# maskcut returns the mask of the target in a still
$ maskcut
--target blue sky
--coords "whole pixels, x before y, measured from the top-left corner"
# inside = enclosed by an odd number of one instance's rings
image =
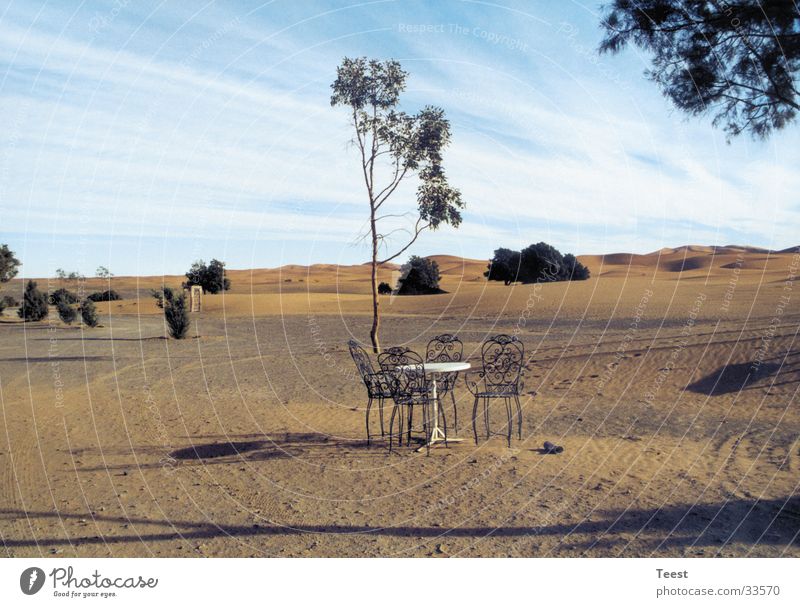
[[[468,204],[461,229],[426,234],[410,252],[422,255],[440,252],[486,259],[497,246],[520,247],[543,240],[577,254],[623,251],[644,252],[685,244],[747,244],[776,248],[797,245],[800,216],[797,125],[763,143],[742,136],[731,143],[704,118],[686,120],[641,76],[648,60],[634,49],[613,57],[594,53],[601,36],[596,2],[404,2],[158,2],[118,0],[114,2],[0,2],[0,239],[18,253],[26,276],[50,276],[57,267],[91,273],[102,263],[118,275],[182,273],[196,258],[225,260],[230,268],[270,267],[290,263],[361,263],[369,257],[366,246],[358,241],[368,209],[345,111],[329,107],[330,85],[343,55],[398,59],[411,74],[401,106],[410,113],[429,103],[443,107],[452,123],[453,141],[445,156],[447,173]],[[415,209],[413,182],[388,203],[398,213]]]

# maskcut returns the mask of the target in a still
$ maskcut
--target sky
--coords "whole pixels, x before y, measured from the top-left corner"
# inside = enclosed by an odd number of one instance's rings
[[[519,248],[544,240],[566,253],[646,252],[688,244],[743,244],[779,249],[800,244],[799,130],[796,124],[762,142],[743,136],[730,141],[704,117],[688,118],[676,110],[643,75],[649,59],[635,48],[610,56],[595,52],[602,35],[598,2],[355,1],[187,2],[117,0],[110,2],[0,2],[0,243],[7,243],[23,262],[20,276],[52,276],[57,267],[90,275],[102,264],[118,275],[181,274],[197,259],[218,258],[234,269],[317,263],[362,263],[370,256],[362,238],[369,211],[346,109],[330,107],[330,86],[342,57],[396,58],[410,74],[400,107],[411,114],[429,103],[442,107],[451,123],[452,143],[445,153],[445,169],[467,203],[462,226],[424,234],[408,254],[450,254],[487,260],[497,247]],[[410,180],[386,204],[396,215],[415,211],[415,182]],[[405,244],[399,237],[389,244],[389,253]]]

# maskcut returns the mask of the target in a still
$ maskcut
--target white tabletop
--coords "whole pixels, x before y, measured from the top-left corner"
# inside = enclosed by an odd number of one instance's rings
[[[427,362],[422,364],[426,373],[445,373],[463,371],[467,370],[471,368],[471,364],[468,362]],[[403,370],[416,368],[419,365],[403,365],[397,368]]]

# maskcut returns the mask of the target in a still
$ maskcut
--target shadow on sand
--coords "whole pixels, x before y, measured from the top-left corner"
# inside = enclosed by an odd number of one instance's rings
[[[20,510],[0,510],[1,519],[24,518],[31,522],[43,519],[90,519],[101,528],[104,523],[142,525],[131,533],[118,535],[111,531],[103,535],[18,539],[4,536],[5,547],[44,547],[81,544],[99,544],[108,545],[154,541],[189,540],[232,537],[291,536],[306,534],[346,535],[355,534],[414,538],[449,538],[558,537],[564,545],[588,549],[606,544],[612,548],[624,548],[628,540],[651,549],[670,547],[722,547],[729,542],[781,546],[797,545],[800,531],[800,495],[785,499],[765,500],[735,499],[713,504],[683,504],[660,508],[597,512],[599,519],[575,524],[557,524],[538,526],[464,526],[448,529],[442,527],[414,526],[385,527],[366,525],[319,524],[283,525],[272,523],[245,525],[234,525],[174,520],[164,521],[80,513],[27,512]],[[162,526],[164,531],[148,532],[145,527]]]
[[[775,360],[780,362],[771,362],[765,361],[758,365],[751,362],[731,364],[722,367],[686,387],[691,391],[710,396],[714,396],[735,393],[754,387],[765,388],[792,383],[800,381],[800,361],[788,359],[798,356],[800,352],[794,352]],[[780,376],[784,381],[778,383],[774,381]]]

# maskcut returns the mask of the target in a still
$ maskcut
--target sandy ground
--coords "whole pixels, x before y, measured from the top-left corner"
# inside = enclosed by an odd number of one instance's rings
[[[204,312],[195,316],[191,340],[169,341],[147,289],[179,278],[115,278],[112,286],[127,298],[101,307],[103,327],[91,330],[63,326],[55,317],[43,323],[18,323],[8,310],[0,326],[0,536],[7,556],[800,556],[799,472],[800,294],[790,278],[800,272],[800,255],[735,248],[684,247],[641,256],[584,257],[594,276],[589,282],[506,286],[482,281],[484,262],[439,256],[448,295],[384,299],[383,344],[422,348],[435,333],[458,332],[475,364],[481,340],[497,332],[516,333],[526,346],[523,440],[484,439],[475,447],[470,426],[472,403],[462,381],[457,387],[461,443],[435,447],[429,457],[404,447],[390,455],[381,439],[367,447],[364,429],[365,394],[345,346],[350,335],[365,340],[369,328],[368,267],[317,266],[231,272],[232,292],[206,298]],[[492,430],[505,431],[505,412],[501,403],[492,411]],[[540,453],[544,439],[566,447],[560,456]]]

